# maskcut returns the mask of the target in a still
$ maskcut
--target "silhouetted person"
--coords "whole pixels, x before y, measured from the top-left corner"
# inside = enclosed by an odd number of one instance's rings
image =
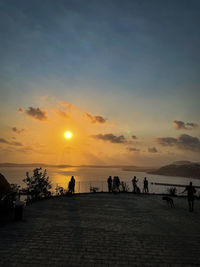
[[[137,193],[137,183],[138,181],[135,175],[134,178],[132,180],[133,188],[133,192],[136,193]]]
[[[73,194],[75,191],[75,181],[74,176],[72,176],[70,182],[69,180],[68,189],[68,193],[69,193]]]
[[[116,192],[116,176],[113,177],[113,182],[112,186],[113,192]]]
[[[148,193],[149,192],[148,185],[148,181],[146,177],[145,177],[143,181],[143,191],[144,193]]]
[[[72,195],[75,191],[75,179],[73,175],[71,178],[71,182],[70,180],[71,184],[71,189]]]
[[[111,193],[112,191],[112,181],[113,183],[112,178],[110,175],[108,179],[107,178],[108,188],[108,192]]]
[[[68,193],[72,194],[72,186],[71,179],[68,184]]]
[[[119,186],[120,184],[120,180],[118,176],[114,176],[113,181],[113,192],[120,192]]]
[[[194,201],[195,197],[194,195],[196,192],[195,188],[196,187],[192,186],[192,182],[190,182],[189,186],[186,186],[185,190],[181,193],[183,193],[187,191],[187,195],[189,207],[189,211],[192,212],[193,212],[194,208]]]
[[[120,180],[118,176],[116,176],[116,188],[119,193],[120,191],[120,187],[119,189],[120,184]]]

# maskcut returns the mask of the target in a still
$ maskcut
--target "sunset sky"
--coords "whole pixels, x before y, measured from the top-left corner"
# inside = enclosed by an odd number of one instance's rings
[[[49,0],[0,0],[0,27],[1,31],[0,54],[0,162],[66,164],[126,165],[153,166],[163,165],[179,160],[200,161],[200,30],[200,0],[171,0],[167,1],[153,0],[117,0],[105,1],[61,0],[57,1]],[[67,131],[72,132],[72,138],[66,139],[63,134]]]

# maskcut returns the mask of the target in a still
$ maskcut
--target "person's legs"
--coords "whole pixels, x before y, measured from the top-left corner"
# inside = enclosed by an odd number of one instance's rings
[[[112,190],[111,189],[112,185],[111,187],[111,184],[109,184],[109,192],[110,194]]]
[[[193,211],[192,210],[191,200],[189,199],[188,199],[189,211]]]
[[[191,202],[191,210],[193,213],[194,207],[194,199],[192,199]]]

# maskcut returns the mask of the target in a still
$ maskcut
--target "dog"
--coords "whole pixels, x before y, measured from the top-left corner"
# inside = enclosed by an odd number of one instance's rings
[[[163,196],[162,199],[163,200],[164,200],[168,203],[166,204],[172,208],[176,208],[175,207],[173,199],[167,196]]]

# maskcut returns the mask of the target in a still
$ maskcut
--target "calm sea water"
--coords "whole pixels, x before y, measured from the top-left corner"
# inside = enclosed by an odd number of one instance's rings
[[[149,189],[151,193],[167,193],[167,186],[150,185],[153,182],[176,184],[180,184],[187,185],[191,180],[195,186],[200,186],[200,180],[196,179],[191,179],[184,177],[177,177],[156,175],[148,174],[144,172],[124,171],[120,168],[100,168],[78,167],[59,168],[55,167],[47,167],[47,173],[52,183],[53,189],[57,185],[61,186],[67,189],[69,180],[73,174],[77,182],[75,188],[76,192],[89,192],[90,186],[99,188],[99,191],[107,191],[107,179],[109,175],[114,176],[119,176],[120,180],[126,182],[129,187],[130,191],[132,191],[132,185],[131,180],[133,176],[137,176],[138,180],[138,185],[142,190],[143,186],[143,178],[147,177],[149,181]],[[20,184],[22,188],[26,186],[23,180],[26,176],[27,171],[32,175],[33,168],[31,167],[26,168],[22,167],[0,167],[0,172],[5,176],[9,183],[15,183]],[[177,188],[178,192],[182,192],[184,188]]]

